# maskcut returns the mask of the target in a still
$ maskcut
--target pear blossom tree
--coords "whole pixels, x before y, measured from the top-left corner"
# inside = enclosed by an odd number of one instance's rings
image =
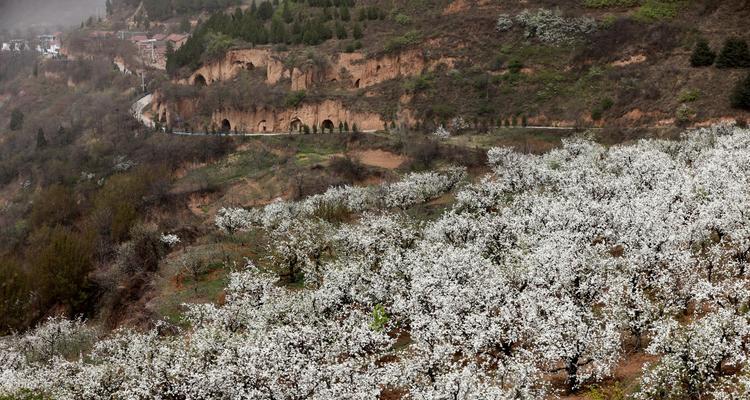
[[[0,396],[30,391],[60,399],[162,398],[375,399],[396,393],[405,399],[539,399],[581,389],[610,375],[632,344],[655,357],[644,369],[638,399],[704,398],[725,399],[745,398],[750,393],[747,367],[750,233],[750,131],[730,126],[716,126],[688,132],[679,141],[647,140],[607,148],[582,136],[564,140],[561,147],[542,155],[521,154],[502,147],[488,152],[491,172],[474,183],[463,184],[467,172],[460,168],[406,175],[402,180],[373,187],[337,187],[298,202],[279,201],[257,209],[221,209],[214,220],[218,229],[231,233],[254,229],[268,236],[267,262],[230,272],[224,304],[186,304],[184,328],[159,323],[151,331],[119,330],[97,340],[82,321],[50,320],[29,332],[0,339]],[[417,220],[404,210],[454,191],[456,203],[434,220]],[[346,222],[323,220],[320,211],[335,205],[353,214]],[[290,276],[303,276],[305,285],[287,285]],[[564,377],[565,385],[556,385],[548,379],[553,373]]]

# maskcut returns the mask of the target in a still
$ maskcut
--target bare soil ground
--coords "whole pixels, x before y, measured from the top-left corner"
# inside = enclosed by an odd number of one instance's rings
[[[386,169],[394,169],[398,168],[406,162],[409,158],[382,150],[363,150],[359,151],[351,152],[351,156],[363,164]]]

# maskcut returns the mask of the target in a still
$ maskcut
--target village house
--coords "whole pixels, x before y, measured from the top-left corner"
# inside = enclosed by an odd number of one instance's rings
[[[2,43],[2,51],[15,52],[27,51],[31,49],[27,40],[23,39],[13,39],[8,42]]]
[[[45,57],[50,58],[54,58],[59,57],[62,43],[61,42],[61,32],[57,32],[53,34],[38,35],[37,39],[38,41],[37,47],[37,51]]]
[[[144,63],[154,68],[161,69],[166,69],[166,55],[167,45],[170,44],[174,50],[179,49],[189,39],[189,34],[156,34],[149,38],[145,35],[133,35],[128,39],[139,48],[139,54]]]
[[[174,50],[176,50],[186,43],[190,36],[189,34],[171,34],[165,39],[172,44]]]

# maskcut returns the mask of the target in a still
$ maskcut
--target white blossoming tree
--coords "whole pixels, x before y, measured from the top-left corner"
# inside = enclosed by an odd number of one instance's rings
[[[230,233],[256,228],[268,235],[270,257],[262,270],[252,265],[230,274],[225,303],[186,305],[185,317],[189,327],[182,330],[160,324],[150,332],[116,331],[96,343],[81,321],[52,320],[25,334],[0,339],[0,394],[38,393],[61,399],[161,398],[372,399],[398,394],[405,399],[538,399],[577,389],[608,376],[634,341],[656,359],[644,369],[638,399],[710,398],[723,399],[747,398],[750,381],[747,368],[750,230],[750,131],[724,125],[690,132],[679,141],[648,140],[608,148],[582,138],[566,139],[560,148],[541,155],[523,155],[508,149],[492,149],[487,155],[493,171],[475,183],[460,186],[466,171],[458,168],[408,175],[403,180],[369,188],[340,187],[298,202],[279,201],[259,209],[222,209],[215,220],[217,227]],[[456,203],[434,221],[418,221],[409,216],[408,208],[434,199],[454,190]],[[321,210],[333,206],[351,211],[352,220],[330,222],[321,217]],[[547,379],[553,374],[563,374],[567,387],[555,386]],[[285,285],[288,275],[303,275],[305,285]]]

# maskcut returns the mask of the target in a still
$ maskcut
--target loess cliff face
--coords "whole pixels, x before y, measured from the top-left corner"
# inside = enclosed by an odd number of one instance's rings
[[[287,67],[283,60],[289,55],[284,52],[275,52],[270,49],[230,50],[223,59],[204,65],[196,71],[186,80],[181,80],[182,84],[210,85],[216,82],[231,80],[244,70],[254,70],[258,68],[265,70],[267,83],[271,85],[277,84],[284,79],[291,79],[290,90],[305,90],[317,85],[324,85],[328,83],[339,83],[343,88],[352,90],[369,87],[392,79],[418,75],[440,64],[451,66],[455,63],[455,59],[444,59],[429,61],[420,49],[415,49],[396,54],[389,54],[369,59],[365,54],[357,52],[336,54],[325,59],[322,65],[307,63],[297,66]]]
[[[231,80],[236,77],[244,70],[264,70],[268,85],[284,85],[289,90],[306,90],[318,86],[332,85],[351,92],[403,77],[417,76],[442,64],[452,67],[456,59],[448,58],[429,60],[421,49],[414,49],[395,54],[388,54],[370,58],[359,52],[335,54],[316,64],[310,61],[296,66],[289,66],[284,62],[290,54],[284,52],[276,52],[268,48],[230,50],[221,60],[204,65],[179,83],[200,86]],[[217,110],[213,112],[212,123],[215,127],[246,132],[284,132],[298,129],[304,125],[338,129],[339,124],[347,123],[350,127],[356,124],[357,128],[364,131],[383,129],[386,123],[381,116],[375,113],[351,111],[340,100],[327,100],[292,108],[261,107],[253,111]],[[176,118],[190,118],[196,111],[194,101],[178,101],[171,105],[163,101],[157,93],[152,112],[163,123],[175,122]],[[416,119],[404,103],[403,97],[396,117],[398,124],[413,125]]]
[[[243,70],[253,70],[257,68],[268,69],[271,53],[270,49],[246,49],[244,50],[231,50],[220,60],[205,64],[191,75],[187,81],[180,82],[196,85],[209,85],[215,82],[229,80],[235,77]]]
[[[303,104],[298,107],[282,109],[262,108],[252,111],[222,110],[216,111],[213,115],[213,124],[223,130],[234,130],[244,132],[297,132],[305,125],[309,127],[316,126],[326,130],[338,130],[340,124],[346,123],[350,128],[356,124],[357,129],[364,131],[372,131],[384,128],[384,122],[378,114],[372,113],[349,111],[340,101],[326,100],[320,103],[310,104]]]

